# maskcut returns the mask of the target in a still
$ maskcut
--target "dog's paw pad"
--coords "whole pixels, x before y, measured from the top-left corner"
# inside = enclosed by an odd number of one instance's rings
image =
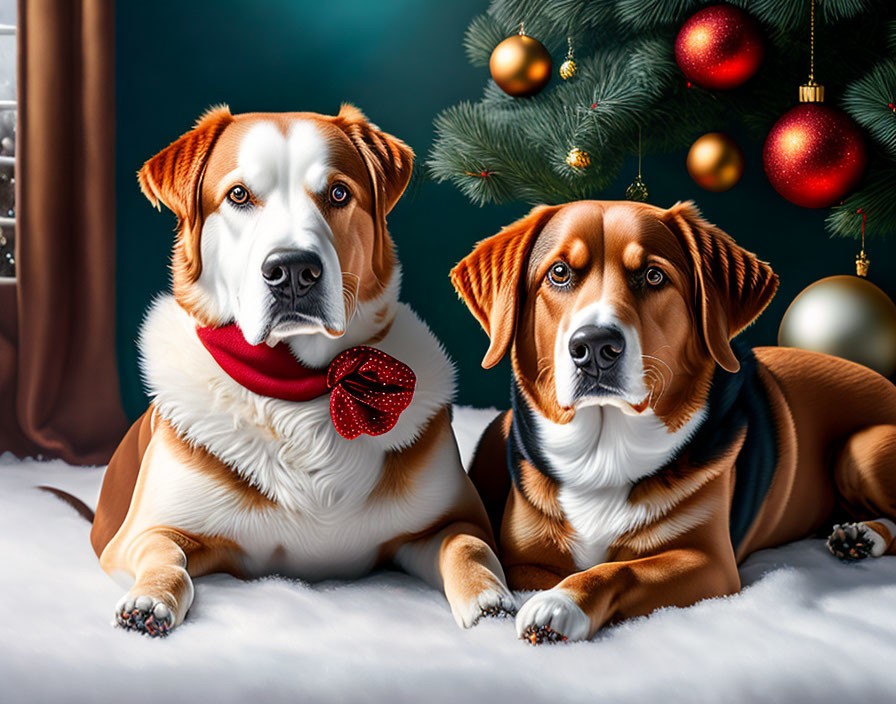
[[[516,613],[517,607],[513,596],[502,584],[494,587],[484,589],[459,609],[453,608],[455,619],[464,628],[468,628],[474,625],[484,618],[492,618],[511,617]]]
[[[858,562],[874,554],[874,550],[878,536],[876,532],[861,523],[836,524],[827,540],[827,546],[831,553],[843,562]]]
[[[145,634],[151,637],[165,637],[170,633],[173,622],[173,616],[171,610],[159,600],[145,595],[134,597],[127,595],[117,604],[115,612],[115,624],[124,629],[134,631]]]
[[[568,642],[567,637],[555,631],[548,626],[540,625],[542,626],[530,625],[523,632],[519,639],[526,641],[532,645],[537,645],[545,643],[551,643]]]
[[[514,616],[516,612],[515,608],[506,608],[501,606],[480,607],[480,618],[510,618]]]
[[[569,592],[562,588],[555,588],[534,594],[522,606],[516,618],[517,633],[520,638],[533,644],[583,640],[589,637],[591,629],[590,619],[575,602]]]

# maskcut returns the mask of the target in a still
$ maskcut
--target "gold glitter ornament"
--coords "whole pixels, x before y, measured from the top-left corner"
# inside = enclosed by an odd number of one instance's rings
[[[563,80],[568,80],[576,74],[577,68],[575,61],[571,59],[566,59],[561,65],[559,71],[560,75]]]
[[[566,162],[570,167],[578,169],[583,169],[590,165],[590,157],[588,153],[574,146],[568,153],[566,157]]]
[[[628,187],[626,190],[626,199],[630,201],[641,202],[646,202],[649,194],[646,183],[643,180],[639,174],[635,179]]]
[[[649,194],[647,186],[642,177],[641,170],[641,130],[639,126],[638,159],[638,173],[636,178],[628,187],[625,192],[627,201],[646,202]]]
[[[577,65],[573,58],[573,53],[572,49],[571,38],[568,38],[568,52],[565,61],[560,65],[559,74],[563,80],[568,80],[577,74]]]

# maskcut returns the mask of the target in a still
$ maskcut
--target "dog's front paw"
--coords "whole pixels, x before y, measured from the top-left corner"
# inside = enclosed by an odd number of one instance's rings
[[[517,605],[513,594],[501,584],[496,584],[495,586],[483,589],[465,604],[452,608],[453,615],[458,624],[464,628],[468,628],[474,625],[481,619],[485,617],[511,617],[517,612]]]
[[[115,624],[125,629],[143,633],[151,637],[166,637],[174,626],[174,617],[170,608],[158,599],[145,595],[135,595],[128,593],[118,603],[115,610]]]
[[[885,542],[881,536],[873,530],[861,523],[836,524],[827,540],[827,545],[832,554],[844,562],[855,562],[860,561],[870,556],[878,556],[884,552]]]
[[[565,589],[555,588],[537,593],[524,603],[516,618],[516,628],[519,637],[533,644],[548,642],[575,641],[587,639],[590,634],[590,620]]]

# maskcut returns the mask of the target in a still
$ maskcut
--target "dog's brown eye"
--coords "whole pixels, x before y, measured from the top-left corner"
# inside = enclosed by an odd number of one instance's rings
[[[564,286],[568,285],[571,279],[571,274],[569,266],[565,262],[559,261],[552,265],[548,273],[548,277],[551,283],[557,286]]]
[[[243,185],[237,185],[232,187],[228,193],[228,198],[233,205],[244,206],[249,202],[250,198],[249,192]]]
[[[347,204],[350,198],[350,194],[346,186],[340,183],[332,185],[329,192],[329,200],[334,206],[341,207]]]
[[[656,267],[649,267],[645,273],[645,278],[648,284],[653,287],[661,286],[666,281],[666,275],[662,270]]]

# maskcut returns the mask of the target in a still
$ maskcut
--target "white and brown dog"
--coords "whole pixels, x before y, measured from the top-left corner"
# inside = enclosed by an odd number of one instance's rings
[[[769,267],[704,220],[690,202],[665,210],[644,204],[585,201],[541,208],[478,245],[451,273],[454,286],[492,340],[482,366],[491,367],[510,349],[513,372],[512,409],[495,420],[481,439],[471,471],[499,537],[500,555],[512,589],[541,589],[521,607],[516,620],[519,635],[532,641],[589,638],[605,623],[740,590],[737,564],[753,551],[809,536],[834,520],[855,521],[835,528],[828,546],[846,561],[896,552],[896,386],[867,368],[834,357],[786,348],[745,349],[731,339],[760,313],[776,291],[777,278]]]
[[[160,297],[148,314],[140,338],[143,373],[153,401],[117,449],[105,476],[90,538],[104,570],[134,583],[114,609],[119,625],[161,636],[182,622],[194,598],[191,578],[214,571],[250,577],[274,572],[307,579],[358,577],[381,565],[393,564],[443,590],[459,625],[471,626],[481,615],[513,610],[484,508],[462,468],[449,419],[455,372],[439,342],[412,310],[397,300],[400,272],[384,218],[407,187],[414,154],[404,143],[372,126],[357,109],[344,105],[337,116],[302,113],[232,115],[226,107],[210,110],[190,131],[146,163],[138,174],[142,190],[152,203],[169,206],[180,222],[173,254],[173,296]]]

